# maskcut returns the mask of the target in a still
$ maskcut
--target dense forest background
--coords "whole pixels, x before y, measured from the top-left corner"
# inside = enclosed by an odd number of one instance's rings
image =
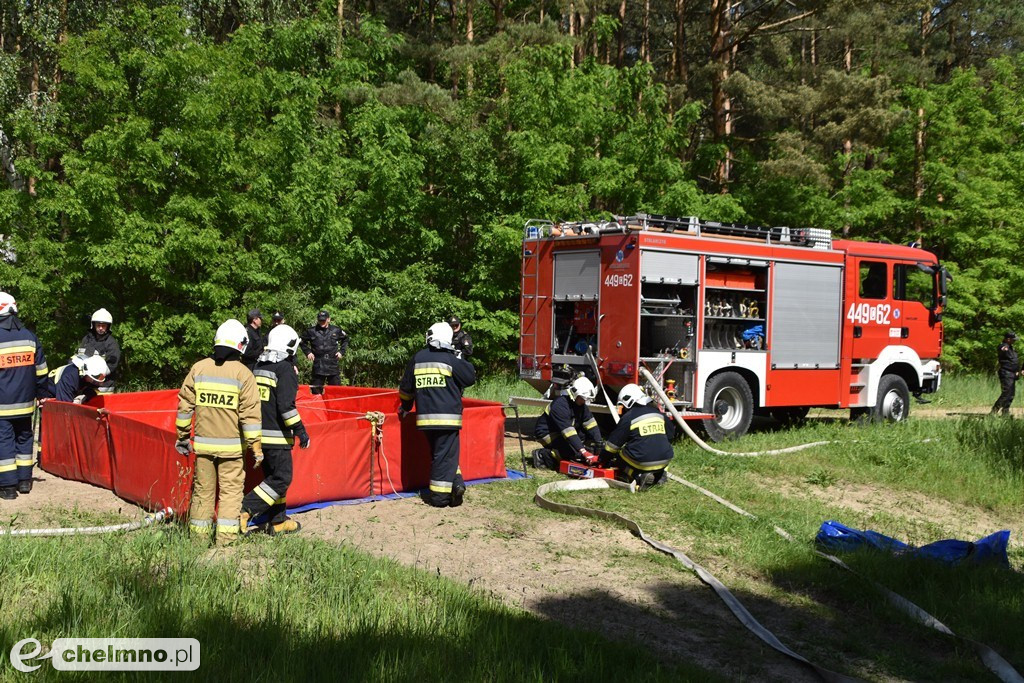
[[[57,362],[73,350],[95,308],[110,308],[126,354],[125,370],[135,382],[177,382],[187,365],[207,351],[217,323],[254,307],[283,310],[298,329],[325,305],[354,338],[345,373],[356,382],[391,382],[428,325],[451,311],[461,315],[477,341],[479,363],[494,371],[512,367],[516,347],[520,240],[526,218],[576,219],[645,211],[760,224],[825,227],[858,239],[918,242],[939,254],[955,276],[946,328],[946,367],[988,370],[1002,330],[1024,324],[1024,99],[1024,4],[989,0],[855,2],[851,0],[182,0],[3,0],[0,16],[0,279]]]

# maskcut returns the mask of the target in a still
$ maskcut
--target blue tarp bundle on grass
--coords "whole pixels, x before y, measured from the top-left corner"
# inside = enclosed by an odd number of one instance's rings
[[[850,551],[868,547],[898,555],[930,559],[949,564],[955,564],[965,561],[976,563],[994,562],[1005,567],[1009,567],[1007,548],[1010,535],[1010,530],[1002,530],[973,542],[951,539],[938,541],[916,548],[894,538],[869,530],[859,530],[848,527],[836,521],[827,521],[822,524],[816,537],[816,542],[830,551]]]

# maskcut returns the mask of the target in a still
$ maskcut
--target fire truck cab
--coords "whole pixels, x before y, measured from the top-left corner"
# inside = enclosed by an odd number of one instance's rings
[[[753,227],[643,214],[600,223],[527,222],[523,240],[519,374],[539,391],[581,372],[602,383],[611,397],[625,384],[638,381],[638,368],[647,366],[681,408],[714,416],[701,421],[706,433],[716,441],[745,434],[756,412],[788,422],[804,418],[811,407],[849,408],[852,415],[891,421],[907,419],[911,397],[938,390],[941,378],[942,318],[948,275],[934,254],[916,247],[833,239],[828,230]],[[599,372],[595,374],[587,352],[594,355]]]

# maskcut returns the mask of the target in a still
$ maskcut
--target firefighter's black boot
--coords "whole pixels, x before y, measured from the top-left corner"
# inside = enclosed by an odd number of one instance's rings
[[[557,463],[550,450],[545,448],[536,449],[532,452],[533,464],[536,469],[557,469]]]
[[[33,483],[31,479],[26,479],[28,480],[23,480],[18,483],[17,489],[20,494],[29,494],[32,490]]]
[[[466,488],[465,484],[458,480],[453,486],[452,493],[451,492],[449,507],[457,507],[462,505]]]
[[[0,499],[8,500],[12,500],[18,498],[18,493],[15,487],[2,487],[0,490]]]

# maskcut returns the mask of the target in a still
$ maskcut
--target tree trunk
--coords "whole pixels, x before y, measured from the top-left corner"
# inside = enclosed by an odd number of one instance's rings
[[[337,0],[337,6],[336,10],[337,24],[336,53],[337,57],[341,57],[343,49],[343,18],[344,0]]]
[[[852,171],[852,139],[846,137],[843,142],[843,153],[845,165],[843,171],[842,181],[844,188],[848,188],[850,180],[850,175]],[[847,77],[849,77],[852,71],[852,41],[848,36],[844,41],[844,70]],[[849,220],[845,220],[842,229],[842,233],[845,239],[849,234],[851,227]],[[850,204],[848,192],[844,198],[844,207],[847,211],[847,218],[849,215],[849,208]]]
[[[651,55],[650,36],[650,0],[644,0],[644,4],[642,18],[642,33],[641,56],[641,60],[648,63],[652,61]]]
[[[917,118],[915,136],[913,179],[913,185],[915,201],[914,224],[915,232],[919,234],[923,231],[923,218],[921,207],[923,201],[925,188],[923,173],[926,139],[925,135],[926,125],[926,113],[924,107],[918,107],[917,112]],[[926,41],[932,29],[932,9],[929,3],[922,8],[920,22],[920,43],[919,55],[921,63],[920,67],[923,69],[926,56]],[[919,87],[924,87],[924,77],[919,78]]]
[[[686,0],[675,0],[675,12],[676,18],[674,56],[674,74],[678,83],[686,83],[688,76],[688,65],[686,60],[685,49],[686,40],[685,29]]]
[[[617,50],[616,65],[621,69],[624,65],[625,54],[626,44],[625,46],[626,34],[625,22],[626,18],[626,0],[620,0],[618,12],[619,28],[617,34]]]
[[[731,153],[728,139],[731,128],[731,101],[724,89],[724,84],[729,75],[730,55],[728,13],[731,0],[711,0],[710,17],[711,56],[713,64],[711,80],[712,129],[714,140],[724,147],[721,157],[714,174],[714,181],[723,195],[729,192],[728,184],[731,173]]]
[[[473,44],[474,40],[474,6],[475,0],[467,0],[466,5],[466,39],[468,44]],[[474,77],[473,64],[467,65],[467,81],[466,86],[467,94],[472,94],[474,83]]]

